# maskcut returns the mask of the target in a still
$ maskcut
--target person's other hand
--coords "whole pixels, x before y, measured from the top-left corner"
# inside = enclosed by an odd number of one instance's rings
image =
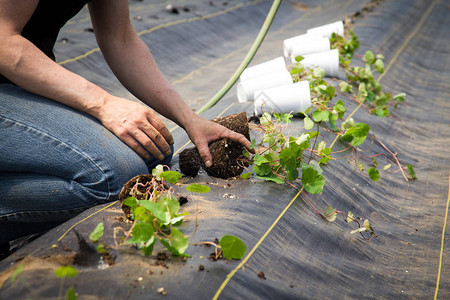
[[[201,117],[196,115],[193,120],[191,120],[189,124],[185,129],[189,136],[191,140],[196,146],[199,153],[206,167],[211,167],[212,163],[212,157],[208,145],[212,142],[223,138],[227,138],[234,141],[238,142],[250,151],[253,152],[253,150],[250,150],[251,144],[249,140],[243,135],[230,130],[223,126],[219,124],[205,119]]]
[[[113,97],[105,100],[102,106],[99,110],[98,117],[104,126],[112,132],[144,159],[150,159],[149,151],[155,158],[160,160],[164,159],[163,153],[167,155],[172,155],[169,144],[173,144],[173,138],[166,126],[162,122],[151,109],[139,103],[122,98]]]

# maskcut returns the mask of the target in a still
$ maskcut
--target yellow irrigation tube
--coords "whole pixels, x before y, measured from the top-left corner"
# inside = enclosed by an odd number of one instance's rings
[[[58,242],[62,240],[66,235],[71,230],[81,223],[98,213],[112,206],[118,202],[119,201],[115,201],[104,207],[84,218],[70,227],[69,229],[65,231],[61,237],[57,240]]]
[[[438,299],[437,298],[438,293],[439,289],[441,272],[444,246],[445,234],[447,223],[448,215],[450,200],[450,173],[449,176],[449,180],[448,195],[445,213],[444,221],[441,239],[441,244],[440,255],[439,259],[438,272],[435,291],[434,300]]]

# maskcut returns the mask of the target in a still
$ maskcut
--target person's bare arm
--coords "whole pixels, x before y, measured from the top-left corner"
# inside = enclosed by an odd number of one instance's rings
[[[99,119],[104,125],[144,158],[150,158],[149,154],[138,144],[142,145],[156,157],[161,159],[165,156],[155,147],[155,142],[164,153],[171,154],[169,144],[174,142],[168,130],[149,108],[129,100],[112,96],[101,88],[60,66],[49,58],[35,46],[21,35],[22,30],[37,6],[39,0],[0,0],[0,52],[0,73],[19,86],[31,92],[65,104],[78,110],[86,112]]]
[[[249,149],[251,143],[242,135],[229,130],[224,127],[198,116],[188,107],[180,96],[170,85],[161,72],[147,47],[136,33],[129,18],[128,1],[124,0],[95,0],[89,3],[89,8],[96,38],[106,60],[114,73],[124,86],[139,99],[166,117],[172,120],[185,129],[191,139],[197,147],[202,158],[207,166],[211,166],[211,155],[209,151],[208,144],[213,141],[222,138],[229,138],[239,142]]]

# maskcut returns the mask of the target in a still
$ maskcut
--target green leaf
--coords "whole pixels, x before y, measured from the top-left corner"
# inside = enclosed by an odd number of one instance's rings
[[[148,240],[140,249],[144,254],[146,256],[150,256],[152,254],[154,246],[156,243],[156,239],[154,236]]]
[[[326,219],[330,222],[336,221],[335,220],[337,216],[336,209],[330,206],[327,206],[324,211],[324,215]]]
[[[353,222],[355,219],[355,218],[352,212],[350,211],[349,210],[346,220],[346,222],[349,223]]]
[[[170,218],[171,217],[166,214],[167,210],[160,205],[152,201],[146,200],[140,200],[139,202],[138,200],[138,205],[144,208],[149,211],[158,219],[162,222],[165,223],[169,222]],[[143,220],[141,221],[145,221],[147,220]]]
[[[337,112],[339,118],[342,119],[344,116],[345,110],[346,112],[345,106],[342,100],[338,100],[336,104],[333,109]]]
[[[366,228],[366,231],[373,230],[373,229],[370,224],[368,219],[365,219],[363,223],[363,227]]]
[[[164,169],[163,165],[160,164],[158,165],[152,170],[152,174],[157,180],[161,180],[160,174],[162,173]]]
[[[271,167],[267,164],[263,164],[259,166],[258,165],[254,165],[253,167],[253,171],[258,177],[265,176],[269,174],[271,174]]]
[[[71,287],[67,289],[66,294],[66,300],[76,300],[77,298],[75,291],[73,287]]]
[[[186,185],[186,190],[190,192],[201,193],[208,193],[210,191],[210,187],[208,186],[197,184],[194,183],[187,186]]]
[[[62,278],[68,277],[69,278],[73,278],[77,276],[78,275],[78,271],[73,267],[69,265],[65,266],[63,266],[55,270],[54,273],[57,277]]]
[[[173,255],[178,256],[182,255],[183,256],[189,256],[184,254],[185,250],[187,249],[189,244],[188,240],[179,229],[172,227],[171,232],[171,239],[167,240],[163,239],[160,240],[161,242]]]
[[[353,87],[352,89],[352,85],[351,85],[345,81],[341,81],[339,84],[340,91],[343,92],[352,93]]]
[[[154,232],[154,228],[151,224],[147,223],[137,223],[139,224],[135,224],[132,230],[132,238],[127,242],[134,244],[145,243],[153,237]]]
[[[322,142],[317,143],[315,151],[316,150],[319,156],[320,154],[321,156],[321,154],[323,150],[324,148],[325,150],[326,144],[324,141],[320,141]]]
[[[333,99],[335,95],[335,88],[332,86],[328,86],[326,89],[326,94],[330,97],[328,98]]]
[[[246,246],[238,237],[230,235],[224,235],[221,239],[219,243],[220,246],[224,257],[229,260],[236,259],[240,259],[245,255],[246,251]]]
[[[89,237],[93,242],[96,242],[103,236],[104,232],[104,226],[103,222],[100,222],[96,227],[91,233]]]
[[[249,179],[251,177],[251,173],[249,172],[245,173],[244,173],[239,176],[243,179]]]
[[[355,147],[356,147],[362,144],[365,140],[370,129],[369,125],[368,125],[364,123],[358,123],[348,129],[346,133],[342,136],[342,140],[346,142],[350,143]]]
[[[254,164],[257,166],[259,166],[263,164],[271,162],[267,159],[267,158],[258,154],[255,154],[253,158]]]
[[[313,73],[314,77],[319,78],[317,79],[321,79],[324,78],[326,74],[324,69],[317,67],[313,70]]]
[[[353,234],[367,231],[368,230],[364,227],[360,227],[362,228],[358,228],[356,229],[351,231],[350,233]]]
[[[166,180],[170,183],[173,184],[177,183],[182,176],[182,174],[178,172],[174,171],[163,171],[165,172],[161,172],[160,176],[165,180]]]
[[[365,53],[363,60],[369,64],[373,64],[375,61],[375,57],[373,52],[369,50]]]
[[[307,164],[303,164],[302,169],[302,183],[304,187],[309,193],[314,194],[319,194],[323,189],[324,184],[323,176],[319,174],[319,172],[311,166]]]
[[[385,107],[383,108],[378,108],[373,111],[373,113],[377,116],[381,117],[385,117],[389,115],[390,113],[390,111]]]
[[[382,60],[380,59],[378,59],[375,61],[374,68],[378,73],[383,74],[384,72],[384,64]]]
[[[266,181],[270,181],[280,184],[286,183],[284,179],[279,177],[271,172],[268,174],[263,176],[259,175],[257,175],[258,178]]]
[[[304,57],[300,55],[299,55],[295,57],[295,61],[298,62],[299,62],[304,59]]]
[[[417,177],[413,168],[411,164],[408,164],[407,167],[408,172],[411,176],[413,179],[417,179]]]
[[[372,164],[373,164],[375,168],[378,167],[378,163],[374,157],[371,157]]]
[[[314,126],[314,122],[307,116],[305,116],[304,121],[304,126],[306,130],[309,130],[313,128]]]
[[[364,166],[361,161],[360,163],[359,161],[358,168],[360,172],[364,171]]]
[[[296,169],[291,169],[293,170],[288,170],[287,172],[286,179],[291,182],[296,180],[298,178],[299,174],[298,170]]]
[[[256,145],[256,141],[254,138],[251,143],[250,149],[254,149]]]
[[[371,180],[376,182],[377,181],[379,180],[379,171],[373,167],[370,167],[368,170],[368,174]]]
[[[321,111],[317,110],[313,112],[313,118],[315,122],[328,121],[329,117],[329,111]]]
[[[355,125],[353,118],[349,118],[349,119],[343,122],[341,126],[341,127],[343,130],[347,130]]]
[[[292,73],[292,75],[300,73],[302,70],[303,72],[303,69],[298,67],[293,67],[290,72],[291,75]]]
[[[284,148],[281,152],[279,156],[280,158],[280,164],[284,169],[289,170],[294,170],[298,168],[300,164],[295,153],[289,148]]]
[[[22,262],[16,269],[11,276],[10,281],[11,284],[15,282],[18,276],[23,270],[23,268],[24,266]]]
[[[157,204],[161,206],[164,209],[168,209],[171,218],[175,216],[177,216],[176,215],[180,209],[180,205],[178,200],[176,197],[172,196],[166,196],[158,201]]]
[[[316,170],[319,173],[317,174],[322,174],[323,170],[320,166],[316,161],[312,160],[309,164],[309,166]],[[329,149],[331,148],[326,148]]]
[[[137,204],[137,201],[135,197],[130,197],[126,198],[123,202],[123,204],[130,207],[130,208],[134,208]]]
[[[100,244],[96,247],[96,251],[101,254],[107,253],[107,251],[106,246],[102,243],[98,243]]]

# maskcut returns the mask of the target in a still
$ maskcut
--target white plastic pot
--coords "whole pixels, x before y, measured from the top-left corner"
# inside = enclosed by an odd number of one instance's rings
[[[335,77],[338,75],[339,67],[339,53],[337,49],[335,49],[324,52],[305,55],[303,60],[299,62],[306,68],[314,69],[315,67],[319,67],[325,70],[326,75],[331,77]],[[295,63],[295,57],[291,56],[292,63]]]
[[[239,82],[237,86],[237,97],[240,102],[253,101],[255,92],[260,90],[290,84],[292,84],[292,78],[288,70],[286,69],[280,71],[267,74],[263,76],[258,77],[251,79]]]
[[[344,35],[344,26],[342,21],[338,21],[333,23],[332,23],[312,28],[307,30],[308,35],[309,34],[314,34],[329,38],[331,37],[332,33],[336,33],[342,36]]]
[[[330,49],[330,42],[328,38],[326,38],[322,37],[322,38],[312,40],[302,43],[295,44],[292,48],[291,55],[295,59],[296,56],[300,55],[302,56],[310,54],[322,52],[331,50]]]
[[[243,71],[240,77],[240,81],[243,81],[251,79],[258,77],[264,76],[264,75],[285,70],[286,70],[286,64],[285,59],[281,56],[276,58],[260,64],[247,68]]]
[[[321,35],[313,34],[303,34],[287,39],[286,38],[283,42],[283,55],[286,57],[290,57],[291,53],[292,53],[292,49],[294,45],[302,45],[307,43],[311,41],[323,38]]]
[[[288,113],[292,112],[295,114],[299,112],[305,112],[311,105],[311,101],[310,90],[308,81],[301,81],[293,84],[262,90],[255,93],[254,111],[256,115],[262,115],[263,112],[274,113]]]

